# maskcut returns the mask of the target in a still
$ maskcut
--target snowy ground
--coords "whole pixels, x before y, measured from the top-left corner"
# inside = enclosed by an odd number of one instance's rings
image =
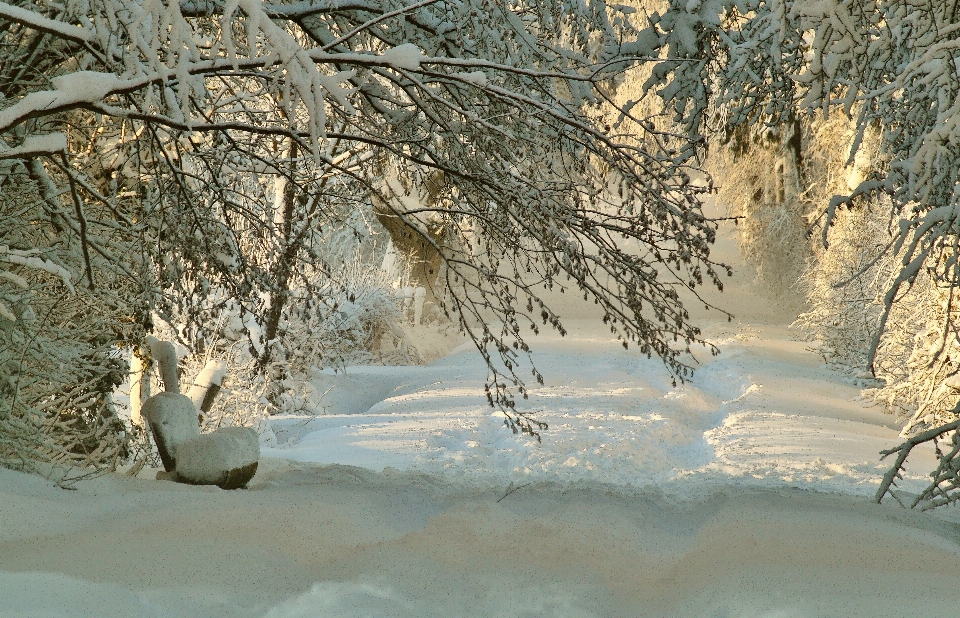
[[[476,354],[466,349],[428,367],[356,367],[344,375],[321,374],[313,382],[326,397],[328,415],[277,417],[272,422],[279,447],[263,449],[266,456],[302,462],[346,464],[379,470],[386,468],[422,471],[478,486],[507,486],[539,481],[601,483],[647,489],[654,487],[667,494],[688,497],[708,486],[726,483],[770,487],[783,485],[871,496],[885,467],[876,454],[897,440],[892,418],[854,401],[859,392],[829,371],[795,334],[782,327],[718,328],[719,357],[704,354],[693,380],[674,389],[661,363],[620,349],[606,337],[586,335],[592,325],[579,323],[578,334],[539,342],[540,367],[548,382],[518,406],[552,423],[542,442],[516,437],[503,429],[503,416],[487,407],[482,393],[484,369]],[[925,461],[903,487],[920,489],[929,461]]]
[[[324,416],[274,418],[275,447],[265,447],[260,471],[247,490],[230,492],[152,480],[153,470],[134,478],[113,475],[83,484],[74,493],[58,490],[36,477],[0,470],[0,618],[44,616],[426,617],[430,616],[673,617],[955,616],[960,557],[960,513],[956,508],[929,515],[870,502],[884,467],[876,453],[899,441],[892,418],[855,401],[858,391],[827,369],[760,294],[742,280],[731,285],[736,311],[755,325],[712,323],[705,332],[722,350],[720,357],[705,356],[693,381],[673,389],[661,365],[619,348],[588,321],[571,320],[572,336],[537,340],[538,364],[547,381],[523,405],[551,424],[540,443],[510,434],[483,401],[483,367],[471,351],[462,349],[427,367],[367,367],[313,378],[327,408]],[[931,452],[914,455],[902,490],[917,491],[933,464]]]

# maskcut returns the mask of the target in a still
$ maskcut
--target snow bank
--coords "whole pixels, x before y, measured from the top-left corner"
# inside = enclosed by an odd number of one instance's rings
[[[704,362],[694,380],[674,390],[658,364],[614,348],[600,335],[541,342],[543,372],[549,380],[523,404],[553,423],[540,444],[509,434],[482,401],[481,364],[465,352],[423,367],[349,369],[345,382],[328,375],[339,413],[271,419],[283,447],[265,448],[260,471],[243,493],[113,475],[82,484],[76,492],[61,492],[41,478],[0,470],[0,614],[24,617],[35,609],[54,616],[85,616],[88,608],[103,606],[108,615],[270,617],[354,616],[441,617],[832,616],[843,617],[953,615],[955,584],[941,573],[960,570],[960,536],[955,509],[928,515],[868,501],[878,475],[875,448],[898,440],[890,418],[852,401],[857,390],[836,378],[782,328],[713,333],[725,353]],[[923,483],[929,461],[914,461],[904,489]]]
[[[960,569],[960,533],[955,525],[892,505],[878,506],[859,498],[786,489],[750,489],[735,485],[717,486],[693,500],[677,500],[651,490],[624,492],[611,485],[535,483],[507,494],[508,487],[473,490],[437,477],[392,471],[377,473],[358,468],[283,464],[274,460],[244,493],[118,476],[102,477],[67,494],[40,478],[0,469],[0,616],[118,616],[123,615],[258,618],[393,616],[397,618],[466,617],[759,617],[764,616],[864,618],[955,614],[955,581],[942,575]]]

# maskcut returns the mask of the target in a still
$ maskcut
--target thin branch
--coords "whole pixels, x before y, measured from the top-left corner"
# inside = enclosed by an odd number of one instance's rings
[[[895,479],[901,477],[901,472],[907,457],[915,446],[934,440],[947,433],[960,429],[960,418],[950,423],[926,431],[911,438],[894,448],[881,451],[881,460],[894,453],[899,453],[894,464],[884,475],[874,498],[875,502],[879,504],[885,495],[890,492],[891,486],[895,485]],[[960,414],[960,406],[956,406],[952,412]]]
[[[88,279],[88,285],[91,290],[95,289],[91,263],[89,252],[89,246],[87,234],[87,220],[84,211],[81,198],[78,193],[74,179],[72,174],[67,174],[68,182],[76,213],[79,226],[79,233],[81,244],[82,254],[84,259],[86,276]],[[65,153],[61,153],[61,158],[64,168],[68,168],[69,164]]]

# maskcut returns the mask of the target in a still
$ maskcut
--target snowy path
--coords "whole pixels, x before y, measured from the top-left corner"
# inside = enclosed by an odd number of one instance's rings
[[[231,492],[158,481],[145,469],[137,479],[112,474],[65,492],[36,477],[0,469],[0,618],[215,618],[535,618],[860,618],[956,616],[960,545],[960,509],[924,514],[870,501],[883,468],[877,452],[898,441],[892,418],[854,401],[858,390],[845,383],[783,325],[790,320],[742,277],[725,287],[737,316],[768,326],[707,328],[723,354],[704,360],[693,380],[674,390],[660,364],[624,351],[588,323],[567,320],[573,336],[533,341],[545,382],[523,405],[551,424],[541,444],[508,433],[482,397],[483,367],[468,349],[426,367],[369,367],[314,378],[327,412],[322,416],[274,419],[277,447],[265,448],[260,470],[248,490]],[[915,491],[933,465],[930,452],[912,456],[904,489]],[[724,238],[717,253],[735,257],[731,239]]]
[[[539,357],[547,382],[525,403],[553,425],[540,444],[510,434],[482,400],[480,365],[470,353],[457,353],[427,368],[370,368],[351,370],[346,377],[317,377],[329,413],[318,417],[277,419],[273,427],[281,446],[265,450],[262,468],[248,490],[231,492],[159,481],[113,475],[84,484],[75,493],[58,490],[39,478],[0,469],[0,617],[157,617],[306,618],[360,617],[779,618],[953,615],[960,558],[960,529],[956,509],[933,516],[870,502],[881,468],[875,453],[897,439],[889,417],[852,401],[856,394],[782,327],[766,327],[754,338],[716,332],[722,354],[705,362],[692,382],[673,390],[660,366],[586,334],[541,343]],[[918,485],[931,462],[913,461],[907,487]]]
[[[690,382],[673,389],[661,364],[623,350],[602,337],[574,336],[538,344],[537,361],[548,383],[534,388],[522,407],[552,424],[540,443],[504,432],[501,415],[486,407],[482,389],[483,366],[470,351],[463,351],[426,368],[376,367],[350,369],[347,376],[318,375],[316,390],[327,393],[328,414],[320,417],[283,417],[272,421],[280,447],[264,449],[267,456],[303,462],[345,464],[380,470],[386,467],[440,474],[476,485],[519,484],[533,481],[598,482],[639,488],[653,486],[670,494],[691,495],[703,485],[734,482],[766,486],[786,485],[872,496],[886,465],[878,460],[878,452],[898,440],[892,417],[854,401],[859,390],[845,383],[786,328],[767,327],[762,336],[716,337],[722,354],[705,360]],[[903,488],[917,490],[924,481],[932,459],[916,454]]]

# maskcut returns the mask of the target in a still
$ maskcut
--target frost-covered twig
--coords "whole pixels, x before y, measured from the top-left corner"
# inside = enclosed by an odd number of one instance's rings
[[[892,467],[885,473],[875,496],[875,502],[880,503],[885,495],[891,492],[891,488],[896,485],[896,479],[902,479],[902,472],[905,461],[912,450],[917,445],[936,440],[942,435],[960,430],[960,419],[953,422],[927,431],[912,437],[897,447],[881,451],[881,460],[895,453],[899,453]],[[949,482],[951,475],[955,485],[958,479],[956,470],[953,474],[943,478],[939,473],[934,473],[934,483],[918,496],[912,506],[916,506],[926,497],[931,497],[939,491],[937,489],[942,482]],[[956,463],[956,449],[954,449],[953,457],[941,458],[941,464],[937,472],[943,469],[945,463],[952,465]],[[960,408],[955,408],[954,413],[960,412]],[[959,497],[952,497],[953,501]]]

